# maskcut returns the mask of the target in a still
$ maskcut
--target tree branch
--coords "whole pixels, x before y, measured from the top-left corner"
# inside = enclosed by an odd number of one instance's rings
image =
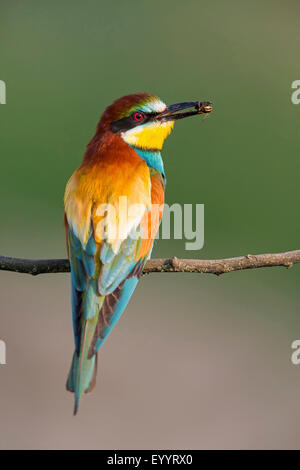
[[[295,264],[300,262],[300,250],[295,250],[281,253],[269,254],[249,255],[232,258],[210,260],[188,259],[179,259],[175,257],[167,259],[153,259],[148,260],[143,270],[143,274],[155,272],[178,272],[201,273],[208,273],[218,275],[234,271],[266,267],[283,266],[289,268]],[[61,273],[70,271],[70,267],[69,260],[65,259],[37,260],[32,260],[0,256],[0,270],[10,271],[35,275],[47,273]]]

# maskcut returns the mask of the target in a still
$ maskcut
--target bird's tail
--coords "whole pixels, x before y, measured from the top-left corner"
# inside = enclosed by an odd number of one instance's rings
[[[83,366],[80,362],[80,358],[75,351],[74,353],[72,362],[67,382],[66,387],[68,391],[74,392],[75,397],[74,408],[74,415],[76,415],[78,410],[80,400],[84,392],[86,393],[92,391],[94,387],[96,382],[97,366],[97,353],[90,359],[85,359]]]
[[[76,350],[74,353],[72,362],[66,386],[67,390],[73,392],[75,396],[74,415],[77,413],[80,400],[83,394],[92,391],[96,383],[97,363],[97,352],[91,356],[89,354],[89,350],[91,342],[91,337],[94,333],[95,329],[94,321],[86,320],[83,326],[83,330],[81,336],[81,346],[78,354]]]

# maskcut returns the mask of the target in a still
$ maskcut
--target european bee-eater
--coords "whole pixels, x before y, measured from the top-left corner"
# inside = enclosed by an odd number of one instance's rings
[[[143,93],[138,93],[122,97],[106,108],[99,122],[94,136],[88,145],[82,163],[67,183],[64,200],[67,243],[71,269],[71,293],[75,350],[67,382],[67,389],[75,394],[74,414],[77,413],[79,402],[84,392],[90,392],[95,385],[97,362],[97,352],[122,314],[136,286],[146,260],[150,257],[154,239],[159,226],[164,198],[165,175],[161,151],[164,141],[174,127],[174,121],[192,115],[211,112],[211,102],[186,102],[167,106],[155,95]],[[182,111],[192,107],[189,111]]]

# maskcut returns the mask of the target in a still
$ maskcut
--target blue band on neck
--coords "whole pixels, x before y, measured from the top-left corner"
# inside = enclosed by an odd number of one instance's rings
[[[145,160],[148,166],[153,168],[157,170],[165,177],[163,162],[162,157],[160,151],[148,151],[134,147],[132,145],[132,147],[138,154],[141,158]]]

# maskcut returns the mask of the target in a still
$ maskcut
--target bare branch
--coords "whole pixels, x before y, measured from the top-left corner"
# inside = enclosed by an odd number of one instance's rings
[[[19,258],[15,258],[0,256],[0,270],[4,270],[9,271],[34,275],[42,274],[47,273],[57,273],[70,272],[70,265],[68,259],[35,260],[25,259]]]
[[[179,259],[175,257],[167,259],[153,259],[148,260],[142,274],[157,272],[178,272],[201,273],[208,273],[218,275],[234,271],[267,267],[283,266],[289,268],[295,264],[300,262],[300,250],[295,250],[281,253],[269,254],[249,255],[232,258],[210,260],[188,259]],[[61,273],[70,271],[70,267],[69,260],[65,259],[39,260],[32,260],[0,256],[0,270],[10,271],[35,275],[47,273]]]

